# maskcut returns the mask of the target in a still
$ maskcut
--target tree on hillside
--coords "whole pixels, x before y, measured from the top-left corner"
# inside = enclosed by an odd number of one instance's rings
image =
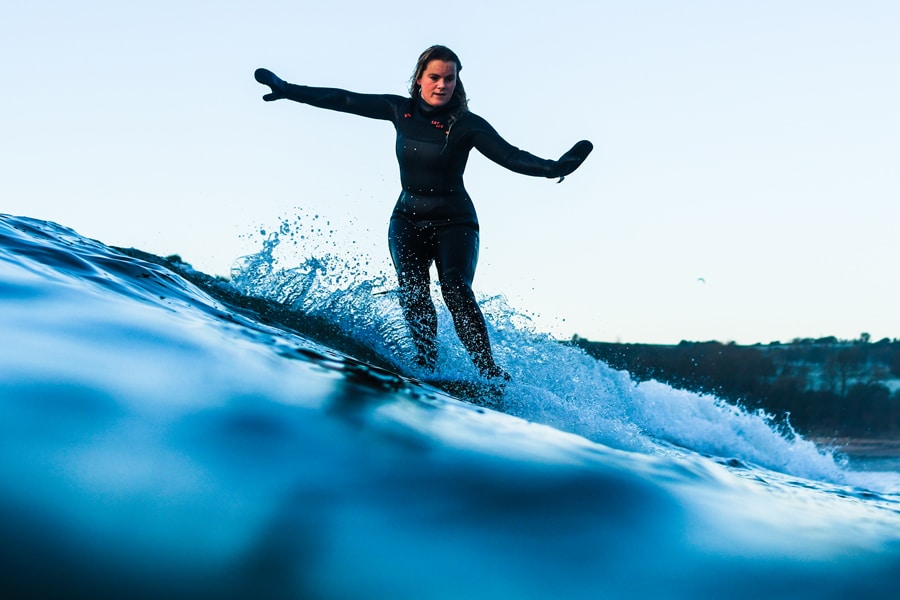
[[[824,369],[825,378],[829,385],[830,391],[841,396],[846,396],[849,384],[854,379],[863,375],[863,354],[858,346],[851,346],[840,349],[826,358]]]

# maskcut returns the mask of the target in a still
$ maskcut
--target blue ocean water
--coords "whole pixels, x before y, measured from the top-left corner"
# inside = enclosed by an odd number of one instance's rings
[[[335,255],[311,256],[286,269],[273,257],[280,236],[270,235],[258,254],[238,260],[230,282],[207,276],[178,261],[107,246],[54,223],[0,214],[0,543],[5,595],[16,597],[410,598],[893,598],[900,583],[900,471],[865,468],[774,424],[766,416],[654,382],[639,383],[538,330],[500,297],[483,299],[498,359],[514,380],[491,406],[459,400],[418,381],[390,280],[364,277]],[[476,377],[442,313],[440,370],[457,378]]]

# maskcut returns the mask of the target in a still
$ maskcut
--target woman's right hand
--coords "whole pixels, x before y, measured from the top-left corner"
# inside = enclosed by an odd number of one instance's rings
[[[286,82],[267,69],[260,68],[255,71],[254,76],[258,82],[271,88],[271,92],[263,96],[263,101],[273,101],[287,97],[286,88]]]

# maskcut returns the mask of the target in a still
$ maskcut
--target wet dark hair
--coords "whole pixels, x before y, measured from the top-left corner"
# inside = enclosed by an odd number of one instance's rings
[[[452,98],[457,100],[461,109],[467,109],[467,98],[464,86],[459,76],[462,66],[460,59],[452,50],[445,46],[441,45],[433,45],[421,53],[417,62],[416,67],[410,81],[409,91],[412,98],[417,98],[421,92],[421,87],[417,82],[425,72],[429,63],[435,60],[455,63],[457,68],[457,77],[456,84]]]

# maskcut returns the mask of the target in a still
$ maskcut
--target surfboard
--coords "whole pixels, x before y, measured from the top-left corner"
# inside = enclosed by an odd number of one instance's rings
[[[423,382],[444,392],[454,397],[473,404],[494,408],[499,406],[507,382],[502,380],[496,381],[480,381],[446,378],[427,378]]]

